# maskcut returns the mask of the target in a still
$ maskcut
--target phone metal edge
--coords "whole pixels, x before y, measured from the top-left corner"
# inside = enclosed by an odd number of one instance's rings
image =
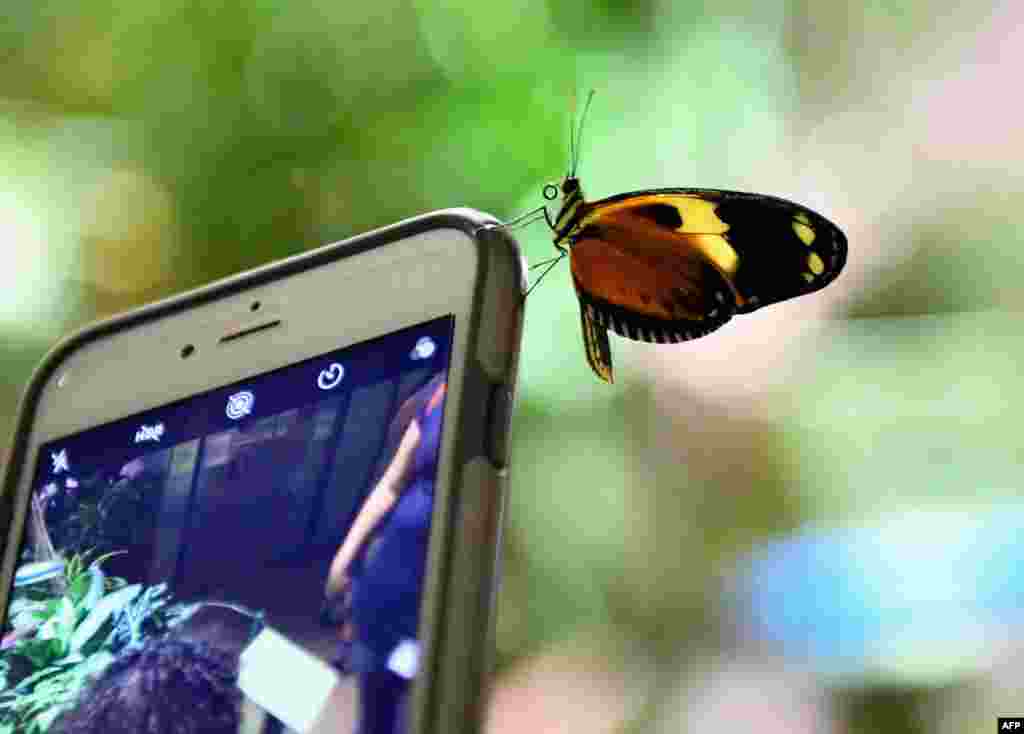
[[[495,610],[493,605],[499,571],[501,526],[506,497],[509,431],[516,393],[523,315],[526,263],[514,240],[500,227],[484,227],[478,235],[497,242],[482,247],[484,275],[477,287],[494,291],[495,282],[515,280],[520,285],[513,303],[481,297],[485,307],[475,310],[476,323],[470,327],[470,339],[478,348],[469,350],[462,378],[460,420],[487,427],[481,435],[461,430],[454,454],[462,475],[452,486],[453,493],[442,516],[443,542],[434,542],[439,536],[432,534],[430,566],[438,571],[428,578],[428,584],[444,583],[443,588],[425,586],[423,599],[432,601],[429,609],[424,606],[421,624],[432,686],[415,689],[414,711],[427,718],[411,731],[476,734],[483,723],[494,636]],[[478,340],[484,319],[504,320],[511,337],[497,355],[480,351]],[[490,553],[459,553],[461,548],[489,547]],[[437,610],[444,610],[443,619],[437,619]],[[489,257],[503,252],[511,257]],[[501,327],[489,331],[502,333]],[[445,655],[435,654],[439,647]]]

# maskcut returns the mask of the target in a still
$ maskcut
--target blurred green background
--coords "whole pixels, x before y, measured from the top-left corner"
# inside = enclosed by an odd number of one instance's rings
[[[1010,664],[1024,647],[1024,559],[1020,377],[1024,265],[1018,216],[1024,203],[1024,103],[1017,92],[1024,55],[1024,7],[1018,3],[727,1],[717,3],[530,0],[505,5],[457,0],[383,0],[366,4],[221,0],[54,0],[8,4],[0,21],[0,433],[7,442],[19,394],[41,354],[60,336],[89,321],[294,253],[433,209],[469,205],[508,219],[540,204],[541,185],[565,173],[572,95],[597,89],[583,141],[581,176],[588,199],[662,185],[755,190],[799,200],[835,220],[850,236],[850,261],[842,278],[822,293],[736,319],[713,336],[683,345],[648,345],[613,339],[618,381],[612,388],[596,382],[583,359],[576,302],[563,266],[528,300],[499,623],[499,668],[491,731],[714,731],[751,719],[769,732],[989,732],[997,715],[1024,714],[1024,685]],[[517,233],[532,262],[553,254],[543,224]]]

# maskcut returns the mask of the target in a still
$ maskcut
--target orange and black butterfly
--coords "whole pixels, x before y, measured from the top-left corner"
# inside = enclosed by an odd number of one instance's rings
[[[560,186],[548,183],[543,193],[549,201],[561,195],[561,208],[553,220],[544,209],[560,257],[569,254],[574,285],[580,303],[583,339],[589,364],[600,379],[613,382],[612,361],[607,329],[633,340],[657,343],[676,343],[704,336],[724,325],[733,316],[819,290],[834,280],[846,262],[848,241],[840,229],[826,218],[803,206],[772,196],[710,189],[677,188],[631,192],[588,203],[576,174],[582,116],[579,129],[571,137],[570,169]]]

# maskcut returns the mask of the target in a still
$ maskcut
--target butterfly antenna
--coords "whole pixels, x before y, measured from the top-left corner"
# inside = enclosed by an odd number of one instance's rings
[[[565,257],[565,253],[563,253],[558,256],[549,260],[536,264],[536,267],[547,265],[545,269],[537,278],[524,295],[524,299],[530,295],[530,294],[551,270]],[[530,268],[532,271],[533,267]]]
[[[577,130],[575,136],[574,149],[576,153],[574,157],[571,175],[575,177],[578,165],[579,152],[582,147],[582,133],[586,116],[596,90],[591,89],[588,94],[582,113],[580,117]]]
[[[569,112],[569,139],[570,149],[569,170],[566,176],[567,178],[573,175],[576,167],[576,161],[577,155],[575,147],[575,98],[573,94],[572,103]]]

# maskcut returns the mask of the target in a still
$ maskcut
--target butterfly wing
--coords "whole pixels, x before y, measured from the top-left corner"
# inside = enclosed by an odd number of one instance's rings
[[[708,189],[666,189],[625,194],[588,204],[577,230],[582,233],[594,225],[636,232],[632,247],[639,252],[662,246],[644,241],[644,232],[654,230],[660,234],[659,241],[674,237],[677,248],[689,248],[697,252],[727,279],[733,293],[736,313],[746,313],[763,306],[819,290],[835,279],[846,262],[848,241],[840,229],[828,220],[810,209],[784,199],[756,194]]]
[[[613,383],[613,375],[610,345],[606,329],[596,322],[594,308],[586,306],[581,300],[581,325],[587,361],[596,375],[605,382]]]
[[[626,194],[587,204],[569,238],[572,274],[581,307],[584,342],[589,363],[601,380],[612,381],[610,349],[605,328],[631,339],[650,342],[679,342],[703,336],[722,326],[734,315],[819,290],[836,278],[847,258],[847,239],[834,224],[806,207],[775,197],[709,189],[667,189]]]
[[[702,336],[718,328],[732,317],[735,299],[728,281],[700,251],[690,246],[676,234],[640,219],[609,218],[586,225],[572,237],[570,249],[571,270],[581,308],[584,342],[590,364],[600,379],[611,382],[612,374],[607,328],[630,339],[659,343],[675,343]]]

